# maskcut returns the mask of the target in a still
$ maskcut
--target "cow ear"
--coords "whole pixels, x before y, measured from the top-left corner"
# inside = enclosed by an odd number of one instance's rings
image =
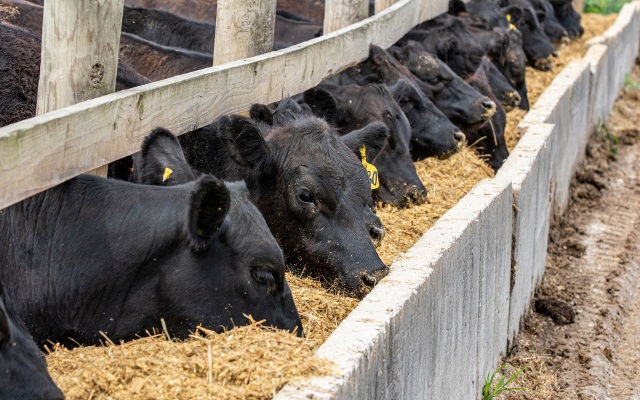
[[[323,88],[315,87],[304,92],[304,100],[311,108],[314,115],[325,118],[327,120],[333,120],[338,108],[336,99],[327,91]]]
[[[206,251],[210,244],[214,235],[218,230],[222,224],[230,206],[230,193],[223,181],[211,175],[205,175],[197,181],[191,194],[188,215],[188,223],[187,230],[192,249],[196,252]]]
[[[386,146],[389,135],[389,129],[382,121],[375,121],[358,130],[355,130],[341,137],[343,141],[356,155],[360,155],[359,148],[364,145],[366,148],[367,158],[371,161],[375,159],[382,149]]]
[[[258,122],[263,122],[270,126],[274,125],[273,124],[273,113],[270,108],[266,105],[262,104],[253,104],[250,109],[250,118]]]
[[[250,169],[254,169],[258,165],[266,160],[269,156],[269,148],[260,131],[253,121],[241,116],[233,115],[231,116],[224,116],[219,119],[217,124],[217,128],[219,136],[225,143],[231,157],[241,165],[247,165]]]
[[[142,145],[139,155],[134,157],[134,170],[139,170],[138,178],[140,182],[145,184],[167,186],[177,185],[192,181],[196,179],[196,175],[187,162],[178,138],[169,131],[163,128],[155,128],[145,139]]]
[[[503,8],[502,7],[502,12],[509,21],[512,24],[517,25],[516,22],[520,20],[523,16],[523,9],[517,6],[508,6]]]
[[[403,79],[400,79],[394,84],[388,88],[394,99],[399,105],[402,98],[413,97],[411,90],[415,90],[411,84],[407,81]]]
[[[453,15],[457,15],[461,13],[465,13],[467,12],[465,3],[463,1],[459,0],[451,0],[449,4],[449,13]]]

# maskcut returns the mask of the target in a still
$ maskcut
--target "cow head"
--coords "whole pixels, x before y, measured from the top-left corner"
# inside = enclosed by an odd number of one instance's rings
[[[392,54],[420,80],[420,88],[451,121],[464,130],[470,127],[478,127],[486,123],[495,111],[495,103],[487,97],[480,94],[457,75],[443,62],[434,55],[424,50],[420,43],[413,41],[409,41],[401,48],[391,48]]]
[[[555,43],[563,43],[565,44],[569,42],[569,35],[566,29],[561,24],[555,15],[554,9],[549,0],[528,0],[534,8],[539,21],[543,28],[545,33],[550,40]]]
[[[0,286],[0,399],[17,399],[34,400],[38,399],[51,400],[60,400],[64,399],[62,392],[58,389],[50,377],[42,354],[32,339],[26,328],[12,307],[1,283]]]
[[[550,0],[550,2],[560,23],[567,31],[571,38],[576,38],[582,36],[584,32],[584,29],[580,23],[581,16],[573,7],[571,0]]]
[[[516,4],[511,5],[512,1],[514,2],[519,0],[502,0],[502,4],[504,4],[503,15],[509,20],[510,24],[522,34],[522,45],[529,64],[538,69],[543,70],[547,70],[551,68],[552,64],[549,59],[551,55],[556,55],[554,46],[544,32],[538,20],[536,13],[530,5],[521,6]]]
[[[298,118],[305,116],[312,116],[313,114],[309,106],[304,103],[299,103],[290,98],[286,98],[279,102],[274,112],[269,106],[262,104],[253,104],[250,111],[250,115],[253,120],[269,126],[282,126],[287,124]],[[359,143],[367,141],[370,147],[368,152],[370,156],[381,152],[379,146],[383,146],[389,131],[378,124],[369,126],[342,137],[343,141],[360,156]],[[372,209],[374,205],[373,198],[368,200],[368,207],[365,207],[365,223],[369,231],[372,240],[375,246],[379,246],[385,234],[385,229],[381,221],[375,214]],[[365,138],[362,136],[371,136],[371,138]]]
[[[484,54],[484,50],[473,34],[467,28],[461,19],[446,14],[420,24],[418,29],[411,30],[405,37],[405,40],[415,40],[420,42],[423,46],[425,50],[435,55],[443,61],[458,75],[464,79],[474,73],[481,61]]]
[[[371,196],[371,183],[364,167],[352,149],[323,121],[314,117],[301,116],[284,125],[265,129],[265,137],[253,121],[239,116],[221,117],[217,124],[219,136],[223,138],[227,147],[247,164],[251,171],[245,178],[253,201],[263,213],[270,228],[284,252],[288,267],[331,282],[337,280],[341,288],[354,297],[363,297],[388,271],[373,247],[365,221],[365,208]],[[380,125],[364,129],[347,138],[350,146],[365,146],[370,157],[374,158],[376,149],[383,148],[388,134]]]
[[[414,202],[419,204],[426,201],[427,191],[417,175],[410,152],[411,132],[410,123],[391,93],[384,85],[370,84],[363,86],[351,85],[339,86],[325,85],[306,91],[304,97],[305,101],[317,115],[324,117],[338,128],[341,133],[345,134],[377,121],[383,121],[389,132],[388,142],[376,157],[368,155],[379,171],[380,187],[373,192],[374,200],[402,207],[406,206]]]
[[[488,123],[479,128],[465,131],[468,142],[474,145],[481,154],[488,156],[487,163],[496,171],[500,168],[508,156],[509,152],[506,146],[504,135],[506,124],[506,112],[502,106],[498,103],[497,110]],[[481,65],[472,77],[468,81],[472,86],[485,95],[495,98],[490,84],[489,75],[489,63],[487,59]]]
[[[436,106],[424,91],[421,82],[403,65],[387,51],[377,46],[371,45],[369,57],[357,66],[346,71],[343,75],[347,74],[352,80],[361,85],[369,83],[385,83],[407,118],[411,128],[410,152],[414,160],[418,160],[433,156],[445,157],[456,152],[460,146],[463,135]]]
[[[244,182],[226,183],[210,175],[203,175],[195,184],[190,196],[190,201],[185,229],[191,251],[181,255],[180,268],[170,269],[165,272],[163,294],[179,303],[174,307],[179,313],[169,312],[166,318],[172,327],[181,326],[193,328],[193,323],[200,323],[213,329],[242,323],[246,321],[242,314],[251,314],[256,320],[265,319],[269,325],[302,333],[302,326],[288,285],[284,276],[284,258],[281,250],[258,209],[251,202]],[[135,168],[141,172],[139,183],[166,186],[180,185],[196,180],[199,174],[187,164],[178,139],[166,129],[157,128],[144,140],[139,157],[135,158]],[[190,293],[184,303],[178,299],[185,293]]]

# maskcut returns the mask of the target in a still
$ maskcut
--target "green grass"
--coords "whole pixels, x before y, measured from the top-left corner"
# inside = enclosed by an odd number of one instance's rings
[[[631,78],[630,74],[627,73],[625,76],[625,81],[624,85],[625,89],[630,90],[640,90],[640,83],[636,82]]]
[[[584,5],[584,12],[587,13],[608,14],[615,13],[619,12],[623,5],[630,2],[632,0],[585,0]]]
[[[607,140],[609,157],[615,159],[617,155],[618,151],[619,144],[619,140],[618,136],[613,133],[599,120],[597,126],[597,128],[601,135]]]
[[[507,387],[510,383],[514,381],[525,369],[524,367],[521,369],[515,372],[508,379],[503,375],[495,385],[495,388],[493,384],[497,374],[507,365],[503,364],[494,372],[488,374],[483,387],[483,392],[482,396],[483,400],[491,400],[500,394],[504,392],[511,391],[522,391],[526,388],[518,387]]]

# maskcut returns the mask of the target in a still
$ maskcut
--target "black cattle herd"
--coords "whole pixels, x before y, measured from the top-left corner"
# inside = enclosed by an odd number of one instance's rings
[[[369,58],[305,92],[272,105],[254,104],[248,117],[230,115],[179,137],[160,127],[149,133],[138,153],[110,164],[108,179],[83,175],[0,211],[0,399],[58,399],[64,397],[51,380],[38,348],[48,340],[70,345],[99,343],[101,331],[114,341],[131,340],[165,321],[172,336],[185,337],[199,324],[219,331],[246,322],[243,313],[302,336],[302,325],[284,271],[306,274],[339,286],[348,295],[361,298],[389,271],[374,249],[384,236],[384,228],[373,210],[379,202],[402,207],[426,201],[428,194],[412,163],[427,157],[446,157],[456,152],[464,141],[474,144],[494,170],[498,170],[508,155],[504,137],[507,112],[515,107],[528,110],[525,65],[548,70],[558,45],[584,33],[570,0],[453,0],[448,13],[418,25],[388,50],[371,45]],[[215,24],[191,19],[189,13],[169,13],[163,5],[170,0],[155,0],[158,9],[124,7],[117,91],[212,65]],[[35,115],[41,46],[42,1],[0,0],[0,4],[17,11],[0,23],[0,127]],[[277,13],[274,48],[279,49],[322,35],[322,24],[279,9]],[[378,169],[367,172],[362,161]]]

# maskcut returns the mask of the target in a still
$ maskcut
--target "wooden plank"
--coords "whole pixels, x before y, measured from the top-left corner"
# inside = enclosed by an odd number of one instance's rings
[[[273,47],[275,20],[276,0],[218,0],[217,7],[216,30],[214,48],[213,65],[220,65],[225,63],[255,56],[271,51]]]
[[[325,0],[325,13],[324,18],[323,33],[327,34],[356,23],[368,17],[369,11],[369,4],[368,0]]]
[[[111,1],[107,0],[58,0],[45,2],[44,6],[41,63],[36,114],[39,115],[114,92],[116,83],[119,42],[122,19],[124,0]],[[92,172],[106,177],[106,165]]]
[[[143,138],[155,127],[162,126],[181,134],[208,124],[222,114],[244,112],[255,102],[269,103],[303,91],[316,85],[323,79],[367,57],[369,43],[387,47],[394,43],[423,18],[428,19],[447,10],[447,0],[436,0],[436,7],[422,8],[417,0],[402,0],[381,13],[337,32],[279,51],[198,71],[101,97],[0,128],[0,184],[2,188],[1,209],[89,170],[116,160],[137,151]]]

